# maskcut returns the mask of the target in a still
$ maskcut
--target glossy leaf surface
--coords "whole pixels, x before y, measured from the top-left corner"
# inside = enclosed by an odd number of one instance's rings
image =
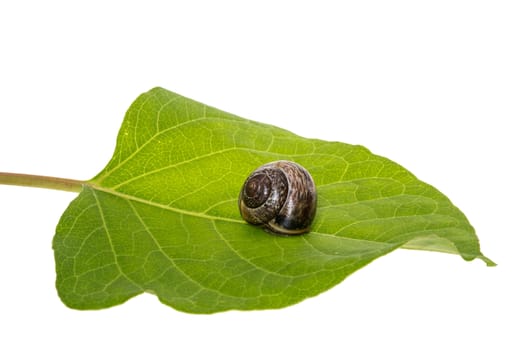
[[[162,302],[182,311],[197,313],[210,313],[232,309],[248,310],[285,307],[327,290],[361,267],[399,247],[457,253],[467,260],[480,258],[490,265],[494,264],[481,254],[477,237],[464,215],[442,194],[431,186],[420,181],[404,168],[385,158],[372,154],[364,147],[300,137],[280,128],[244,119],[191,100],[163,89],[156,88],[140,96],[129,109],[119,133],[115,153],[103,171],[87,184],[61,217],[54,240],[59,295],[68,306],[81,309],[97,309],[119,304],[140,293],[149,292],[156,294]],[[237,200],[242,183],[252,170],[265,163],[284,158],[300,163],[312,174],[318,188],[318,209],[311,233],[295,237],[274,236],[244,222],[239,215]]]

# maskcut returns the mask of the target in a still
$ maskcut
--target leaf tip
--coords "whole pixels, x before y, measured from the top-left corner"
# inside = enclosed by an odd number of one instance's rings
[[[496,263],[485,256],[481,255],[482,256],[478,256],[478,258],[485,262],[488,267],[494,267],[498,265]]]

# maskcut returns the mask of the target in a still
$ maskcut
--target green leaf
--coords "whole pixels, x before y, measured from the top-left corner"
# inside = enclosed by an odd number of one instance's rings
[[[439,191],[415,178],[411,173],[388,159],[372,154],[364,147],[300,137],[280,128],[243,119],[157,87],[140,96],[128,111],[118,137],[116,150],[110,162],[99,175],[87,182],[79,196],[70,204],[59,222],[53,244],[56,259],[57,287],[61,299],[70,307],[81,309],[97,309],[115,305],[143,292],[155,293],[162,302],[179,310],[195,313],[210,313],[232,309],[248,310],[285,307],[327,290],[361,267],[399,247],[440,251],[461,255],[466,260],[480,258],[490,265],[495,264],[481,254],[477,237],[464,215]],[[312,173],[318,189],[318,211],[311,233],[295,237],[274,236],[244,222],[239,215],[237,200],[241,186],[250,172],[264,163],[280,159],[297,161]]]

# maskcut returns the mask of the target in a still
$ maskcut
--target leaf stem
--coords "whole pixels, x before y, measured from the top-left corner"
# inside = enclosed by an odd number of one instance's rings
[[[85,183],[84,181],[69,179],[36,175],[0,172],[0,184],[41,188],[74,192],[80,192]]]

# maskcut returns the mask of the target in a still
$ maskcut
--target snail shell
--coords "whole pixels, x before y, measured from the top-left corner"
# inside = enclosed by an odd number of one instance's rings
[[[239,207],[241,215],[247,222],[256,225],[262,225],[270,232],[286,235],[294,235],[308,232],[315,215],[316,209],[317,196],[314,182],[308,171],[298,164],[293,162],[281,160],[263,165],[250,174],[242,187],[239,197]]]

